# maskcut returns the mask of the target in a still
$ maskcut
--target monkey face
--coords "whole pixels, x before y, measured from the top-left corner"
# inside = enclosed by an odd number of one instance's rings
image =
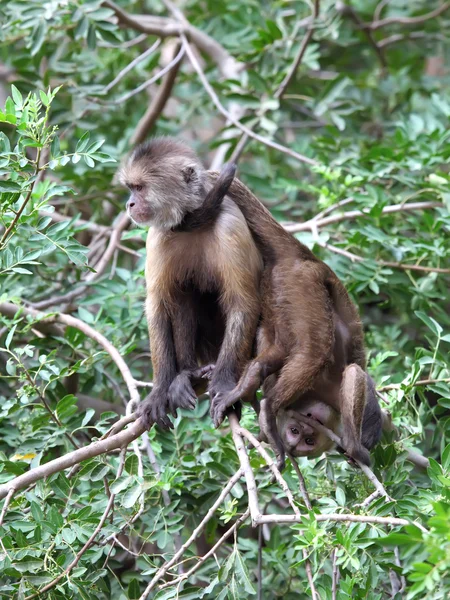
[[[134,222],[139,225],[151,225],[163,230],[169,230],[180,224],[185,214],[194,210],[202,204],[205,194],[204,182],[206,179],[205,170],[195,157],[190,154],[182,154],[187,151],[174,142],[169,145],[167,140],[153,140],[148,144],[138,147],[121,171],[120,178],[121,183],[129,189],[131,194],[127,204],[127,213]]]
[[[340,416],[333,408],[322,402],[313,400],[301,404],[301,408],[289,409],[284,411],[280,409],[277,419],[278,428],[283,442],[288,452],[296,457],[305,456],[309,458],[316,458],[324,452],[331,450],[334,444],[326,435],[313,429],[313,428],[299,420],[297,415],[302,414],[318,421],[328,428],[339,434]]]

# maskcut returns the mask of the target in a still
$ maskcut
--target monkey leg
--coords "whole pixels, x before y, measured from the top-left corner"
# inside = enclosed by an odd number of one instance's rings
[[[167,414],[168,410],[168,391],[171,383],[176,375],[176,358],[170,317],[163,303],[157,298],[151,295],[147,299],[146,306],[153,370],[154,388],[144,401],[140,403],[137,409],[137,413],[148,430],[155,423],[164,428],[172,428],[173,426]]]
[[[197,396],[192,384],[195,374],[198,369],[195,346],[197,327],[197,315],[194,294],[190,291],[178,291],[172,295],[170,306],[170,312],[172,323],[177,366],[179,371],[171,383],[168,393],[169,411],[176,417],[178,408],[195,409]]]
[[[343,428],[342,439],[344,449],[349,456],[369,466],[370,464],[370,455],[367,449],[363,445],[361,439],[363,419],[366,407],[367,395],[367,375],[362,368],[355,364],[351,364],[346,367],[343,374],[340,392],[340,403],[342,430]]]
[[[256,399],[255,395],[261,384],[268,376],[282,368],[285,356],[283,351],[279,347],[270,346],[262,352],[247,366],[236,387],[227,394],[216,400],[214,420],[221,423],[228,409],[241,399],[249,399],[258,415],[259,411],[255,406]]]

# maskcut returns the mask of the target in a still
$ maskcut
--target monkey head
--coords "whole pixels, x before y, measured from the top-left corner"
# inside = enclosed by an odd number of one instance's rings
[[[127,203],[127,211],[130,218],[138,225],[151,225],[163,230],[169,230],[180,224],[185,214],[198,208],[202,203],[206,192],[205,185],[207,178],[206,171],[194,151],[182,142],[168,138],[156,138],[137,147],[121,170],[120,182],[130,190],[130,197]]]
[[[305,456],[309,458],[317,458],[323,453],[332,449],[335,444],[325,434],[318,431],[309,426],[298,419],[298,415],[302,414],[316,420],[339,435],[340,425],[341,420],[338,412],[328,405],[320,401],[314,400],[310,400],[302,403],[300,407],[289,408],[285,410],[279,410],[277,417],[277,427],[287,452],[296,457],[300,457]]]

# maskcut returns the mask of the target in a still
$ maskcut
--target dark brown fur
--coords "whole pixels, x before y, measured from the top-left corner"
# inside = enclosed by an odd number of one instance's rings
[[[217,398],[213,413],[216,425],[220,423],[229,407],[240,398],[251,396],[265,378],[264,400],[261,404],[260,423],[262,433],[275,449],[281,467],[284,463],[284,446],[276,425],[276,414],[294,404],[298,407],[311,400],[323,401],[341,414],[343,444],[349,455],[369,465],[370,461],[368,452],[361,442],[361,430],[366,403],[365,355],[362,328],[357,309],[350,299],[344,287],[332,270],[306,247],[283,229],[253,194],[239,181],[235,179],[228,192],[244,215],[265,262],[262,284],[262,321],[258,332],[257,357],[248,365],[236,389]]]
[[[154,387],[147,400],[140,404],[138,411],[148,427],[154,422],[166,427],[172,426],[166,413],[176,414],[177,407],[190,408],[195,407],[196,397],[189,376],[200,365],[216,362],[209,386],[211,397],[223,394],[234,388],[250,355],[260,310],[259,285],[262,261],[242,214],[233,202],[224,197],[234,175],[234,166],[227,166],[216,185],[212,186],[204,168],[193,151],[182,143],[168,138],[154,140],[137,148],[122,170],[121,181],[132,191],[127,206],[130,217],[138,223],[152,225],[147,240],[146,282],[147,286],[146,309],[152,355]],[[211,218],[203,213],[205,197]]]

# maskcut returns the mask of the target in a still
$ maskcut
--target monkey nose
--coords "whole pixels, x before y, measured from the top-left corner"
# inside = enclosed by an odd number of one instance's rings
[[[314,433],[314,429],[313,428],[306,424],[302,424],[302,431],[303,435],[308,436],[313,434]]]
[[[129,199],[126,206],[127,210],[128,210],[134,207],[135,206],[135,202],[130,199],[130,201]]]

